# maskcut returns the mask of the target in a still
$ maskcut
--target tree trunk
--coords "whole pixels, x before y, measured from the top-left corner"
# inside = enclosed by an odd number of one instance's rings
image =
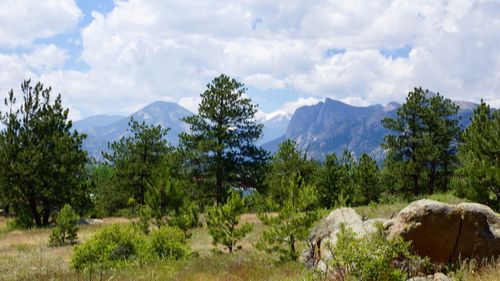
[[[43,222],[42,222],[44,226],[48,225],[49,223],[50,216],[51,212],[50,205],[47,201],[44,201],[43,218]]]
[[[429,179],[429,190],[430,194],[433,194],[434,190],[435,181],[436,175],[436,159],[434,159],[431,164],[431,173]]]

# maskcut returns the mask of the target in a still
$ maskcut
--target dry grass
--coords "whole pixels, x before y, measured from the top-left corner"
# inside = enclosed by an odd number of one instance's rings
[[[185,261],[160,261],[144,266],[133,265],[115,272],[103,272],[103,280],[247,280],[299,280],[307,272],[300,263],[275,264],[269,255],[262,254],[254,249],[254,245],[260,237],[265,228],[254,214],[246,214],[241,216],[241,223],[249,222],[254,225],[254,230],[239,242],[243,249],[234,254],[214,254],[212,240],[206,228],[202,227],[195,229],[189,241],[192,249],[200,255]],[[0,233],[5,232],[0,237],[0,280],[88,280],[89,272],[78,274],[69,268],[69,263],[72,247],[48,248],[47,244],[51,229],[19,230],[7,232],[5,219],[0,218]],[[79,241],[85,241],[94,233],[105,225],[113,223],[129,223],[130,220],[119,218],[106,218],[102,225],[82,225],[78,233]],[[218,246],[217,250],[224,252],[225,248]],[[94,272],[93,278],[99,277],[99,273]]]
[[[266,227],[262,225],[255,214],[246,214],[241,217],[241,223],[251,222],[254,226],[254,230],[239,242],[243,249],[234,254],[217,254],[213,252],[212,240],[205,227],[201,227],[194,230],[190,242],[191,248],[200,255],[181,261],[159,261],[146,265],[131,265],[116,271],[103,272],[103,280],[116,280],[120,281],[137,280],[190,280],[195,281],[210,280],[256,280],[302,280],[311,273],[300,263],[296,262],[276,264],[272,256],[256,251],[254,245],[261,236]],[[33,281],[38,280],[89,280],[90,274],[86,272],[77,273],[69,268],[69,263],[72,247],[48,248],[47,244],[51,229],[39,229],[23,231],[17,230],[8,232],[5,219],[0,217],[0,281],[27,280]],[[500,280],[500,262],[494,262],[487,265],[478,270],[471,266],[462,266],[453,276],[458,280],[487,281]],[[358,207],[356,211],[367,218],[376,217],[390,217],[406,206],[406,202],[392,204]],[[102,225],[82,225],[78,234],[80,241],[84,241],[105,225],[113,223],[130,223],[130,220],[121,218],[106,218]],[[92,280],[99,280],[100,274],[94,269]],[[456,200],[445,196],[444,200]],[[218,251],[225,251],[219,245]],[[300,245],[301,249],[306,245]]]

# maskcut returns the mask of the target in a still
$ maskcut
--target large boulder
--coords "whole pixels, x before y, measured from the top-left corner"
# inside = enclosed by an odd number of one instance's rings
[[[410,204],[397,215],[388,229],[388,238],[399,237],[412,242],[412,248],[418,255],[430,257],[431,261],[438,263],[454,262],[460,259],[472,258],[481,259],[500,255],[500,216],[486,206],[474,203],[463,203],[456,205],[447,204],[430,200],[420,200]]]
[[[315,267],[325,272],[326,272],[327,268],[325,261],[331,259],[332,254],[328,246],[336,244],[337,239],[337,235],[340,231],[342,225],[353,230],[357,237],[360,238],[369,233],[376,231],[375,222],[385,223],[386,219],[375,219],[363,221],[361,217],[351,208],[340,208],[333,211],[319,222],[313,229],[309,237],[309,246],[303,254],[302,259],[305,263],[311,267]]]

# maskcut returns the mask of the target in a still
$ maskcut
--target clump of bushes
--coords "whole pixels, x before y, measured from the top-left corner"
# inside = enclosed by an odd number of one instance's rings
[[[327,274],[332,275],[335,280],[369,280],[392,281],[407,280],[409,277],[424,273],[429,270],[431,265],[429,261],[411,253],[410,248],[410,243],[404,241],[400,238],[387,240],[383,232],[383,227],[381,224],[377,226],[377,231],[360,239],[356,239],[355,233],[350,229],[342,227],[340,232],[337,236],[337,243],[330,247],[332,254],[332,259],[327,262],[328,268]]]
[[[67,203],[60,211],[56,219],[56,226],[53,230],[49,239],[49,247],[56,247],[76,244],[77,240],[78,223],[80,218],[73,208]]]
[[[73,252],[71,260],[71,265],[74,269],[79,270],[90,268],[99,268],[103,269],[114,268],[130,263],[144,263],[156,259],[181,259],[187,257],[190,253],[184,234],[179,228],[166,226],[152,231],[149,235],[144,234],[140,229],[131,225],[121,225],[115,224],[104,228],[84,243],[76,247]]]

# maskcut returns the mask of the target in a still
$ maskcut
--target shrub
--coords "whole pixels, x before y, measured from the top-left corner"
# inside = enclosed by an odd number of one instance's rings
[[[67,203],[61,210],[57,216],[56,221],[56,226],[53,230],[49,239],[49,247],[55,247],[76,244],[77,240],[78,223],[80,218],[73,208]]]
[[[9,229],[29,229],[34,227],[35,225],[34,221],[31,214],[28,209],[22,208],[18,208],[20,209],[16,210],[16,215],[14,219],[9,221],[8,220],[8,225]]]
[[[149,241],[149,248],[151,253],[156,257],[160,258],[164,258],[181,259],[189,255],[190,251],[189,247],[188,247],[184,233],[182,230],[176,227],[165,226],[153,231],[150,236]]]
[[[185,238],[184,233],[180,229],[172,227],[165,227],[152,231],[150,235],[146,235],[136,227],[129,225],[121,225],[115,224],[103,228],[88,240],[74,249],[71,260],[71,266],[78,271],[87,268],[97,267],[103,269],[112,268],[116,268],[131,262],[146,263],[154,259],[163,259],[167,258],[180,259],[189,255],[190,251]]]
[[[430,263],[426,260],[414,255],[410,251],[410,243],[404,241],[400,238],[387,240],[383,232],[383,227],[380,223],[377,227],[377,231],[360,239],[356,239],[356,235],[353,231],[342,226],[340,233],[337,236],[337,243],[330,248],[332,255],[332,259],[327,262],[330,274],[340,279],[347,280],[378,280],[383,281],[402,280],[406,280],[411,276],[427,268]]]
[[[71,266],[77,270],[94,267],[109,268],[113,268],[118,266],[127,261],[139,260],[147,257],[147,253],[145,236],[135,228],[129,225],[121,225],[115,224],[102,229],[84,243],[76,247],[73,252],[71,260]]]
[[[239,193],[232,191],[229,195],[227,202],[223,205],[216,205],[209,209],[207,215],[207,227],[208,225],[210,235],[212,236],[214,245],[221,244],[225,246],[231,254],[236,247],[237,241],[244,237],[248,233],[252,230],[252,225],[246,223],[239,227],[238,228],[239,218],[245,208],[245,204]]]

